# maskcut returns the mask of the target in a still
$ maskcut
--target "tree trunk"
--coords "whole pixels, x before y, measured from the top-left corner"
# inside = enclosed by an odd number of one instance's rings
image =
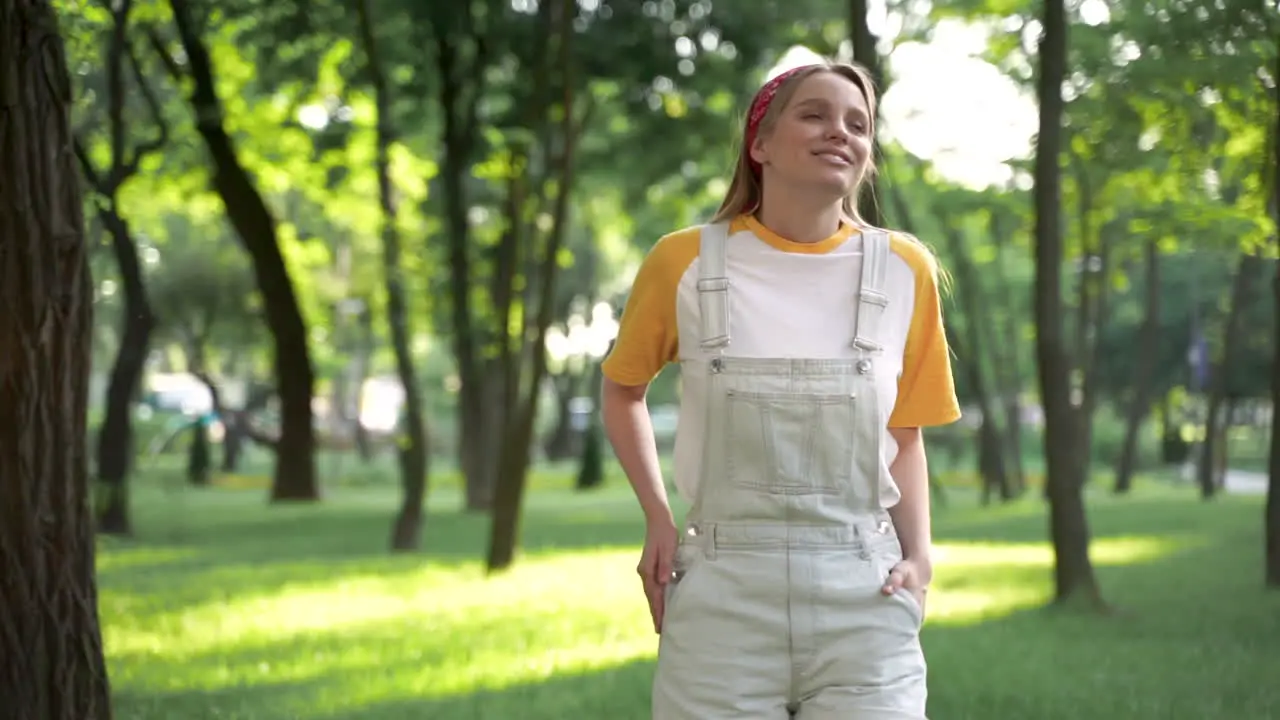
[[[604,436],[598,402],[593,407],[583,439],[579,470],[575,484],[576,490],[588,490],[601,486],[604,480],[604,453],[603,442]],[[602,360],[594,363],[588,387],[595,389],[601,387],[603,381]],[[610,341],[605,357],[612,351],[614,342]]]
[[[355,407],[354,444],[361,459],[366,463],[372,461],[374,454],[373,444],[370,439],[368,430],[363,423],[364,397],[364,389],[370,373],[370,360],[374,351],[375,337],[371,310],[365,302],[359,315],[359,329],[358,349],[356,354],[357,370],[355,374]]]
[[[1076,410],[1076,421],[1079,427],[1076,442],[1078,446],[1077,461],[1081,466],[1078,471],[1082,485],[1088,485],[1092,475],[1094,418],[1099,395],[1097,387],[1099,361],[1098,357],[1099,339],[1103,333],[1109,305],[1110,235],[1114,231],[1113,226],[1107,225],[1100,231],[1097,248],[1100,265],[1095,277],[1082,276],[1082,281],[1093,286],[1087,293],[1088,301],[1082,308],[1079,321],[1085,325],[1078,349],[1081,380],[1080,391],[1080,403]],[[1089,312],[1083,312],[1084,307],[1092,308]]]
[[[122,282],[124,301],[121,338],[106,390],[105,416],[97,437],[97,468],[98,490],[102,495],[98,502],[97,530],[103,534],[131,535],[127,478],[136,455],[132,423],[132,407],[142,376],[155,320],[151,310],[136,249],[127,225],[117,212],[113,203],[99,207],[99,216],[111,236],[113,250]]]
[[[552,386],[555,392],[556,408],[556,421],[552,431],[545,439],[543,444],[545,457],[553,462],[580,455],[582,451],[578,436],[573,427],[571,408],[571,402],[578,392],[578,378],[567,369],[559,376],[554,378]]]
[[[1267,587],[1280,589],[1280,263],[1277,263],[1273,281],[1274,347],[1271,374],[1271,396],[1272,412],[1268,466],[1268,486],[1264,514],[1264,580]],[[1280,215],[1280,177],[1277,176],[1276,206]],[[1280,119],[1277,125],[1277,144],[1280,144]],[[1277,149],[1276,163],[1280,169],[1280,150]],[[1280,232],[1278,232],[1277,245],[1280,245]]]
[[[421,397],[410,347],[411,340],[400,258],[401,250],[397,224],[398,203],[389,170],[389,148],[395,140],[389,88],[382,68],[369,0],[360,0],[357,6],[361,36],[376,97],[377,137],[376,165],[382,214],[383,263],[388,303],[387,316],[399,375],[405,395],[406,414],[403,440],[397,444],[402,474],[402,504],[393,528],[391,545],[392,551],[411,551],[419,549],[428,469],[427,465],[426,430]]]
[[[547,368],[546,335],[553,318],[559,252],[567,233],[568,199],[573,187],[576,139],[587,119],[575,123],[575,93],[571,75],[570,48],[573,15],[568,0],[552,0],[543,6],[551,31],[548,36],[538,72],[548,79],[553,67],[562,70],[562,147],[554,161],[556,194],[551,227],[546,236],[537,272],[538,282],[533,337],[528,353],[531,366],[524,392],[516,395],[516,410],[508,415],[494,500],[487,563],[488,572],[505,569],[512,563],[519,536],[519,522],[540,395]],[[549,49],[553,41],[559,56],[552,62]],[[511,213],[510,222],[522,222],[522,213]],[[543,182],[544,191],[550,183]]]
[[[1126,420],[1126,428],[1121,452],[1116,471],[1114,492],[1121,495],[1129,493],[1136,467],[1138,440],[1143,421],[1150,413],[1158,348],[1160,324],[1160,296],[1159,247],[1158,240],[1153,237],[1148,240],[1145,247],[1145,273],[1146,279],[1144,320],[1140,330],[1131,399]]]
[[[1254,277],[1262,260],[1251,252],[1241,254],[1232,285],[1230,304],[1224,329],[1221,354],[1210,379],[1210,390],[1205,418],[1205,435],[1197,465],[1197,481],[1202,499],[1213,499],[1219,487],[1215,471],[1221,444],[1224,440],[1224,427],[1223,410],[1229,390],[1228,379],[1237,357],[1244,309],[1250,301]]]
[[[315,438],[312,409],[314,370],[308,350],[306,325],[276,237],[275,220],[237,157],[234,145],[224,126],[223,110],[215,92],[213,62],[190,17],[186,0],[170,0],[170,5],[188,62],[193,86],[190,99],[198,130],[213,161],[213,185],[225,206],[230,221],[251,258],[268,325],[274,339],[276,387],[280,402],[280,432],[276,447],[276,464],[271,492],[271,501],[312,501],[320,499],[314,454]]]
[[[135,245],[128,226],[119,212],[119,192],[124,183],[135,174],[144,158],[163,149],[169,135],[160,103],[146,79],[128,40],[132,0],[111,3],[112,29],[105,54],[107,123],[106,133],[111,153],[110,167],[98,173],[82,141],[76,137],[74,149],[86,180],[95,192],[98,219],[111,237],[113,252],[121,278],[124,301],[121,338],[106,390],[104,421],[97,435],[97,488],[101,495],[97,504],[97,531],[121,536],[131,534],[127,480],[136,455],[132,423],[132,406],[144,369],[154,322]],[[127,152],[127,135],[125,66],[127,61],[133,72],[137,91],[150,109],[156,132],[152,138],[135,146],[131,154]]]
[[[1271,389],[1272,412],[1268,474],[1269,479],[1264,521],[1265,547],[1264,572],[1265,584],[1272,588],[1280,588],[1280,263],[1276,263],[1276,275],[1273,281],[1273,312],[1275,319]],[[1280,247],[1280,104],[1278,102],[1272,136],[1271,148],[1274,156],[1271,161],[1272,177],[1270,207],[1273,222],[1276,228],[1276,244]],[[1274,58],[1273,78],[1280,77],[1280,40],[1277,40],[1277,51]]]
[[[495,359],[480,362],[481,367],[474,372],[477,386],[475,398],[460,398],[460,421],[459,434],[461,466],[464,474],[466,510],[470,512],[488,512],[492,508],[499,462],[503,447],[503,435],[501,429],[505,427],[510,414],[508,405],[502,401],[505,390],[504,369]]]
[[[870,29],[867,18],[868,12],[868,0],[850,0],[849,28],[854,61],[866,68],[872,79],[879,97],[883,97],[886,90],[886,79],[876,45],[877,39]],[[862,184],[859,194],[858,210],[865,222],[876,227],[883,226],[883,215],[879,202],[879,192],[880,184],[874,174]],[[878,142],[873,139],[872,157],[878,159],[881,155]],[[872,119],[879,125],[879,117]]]
[[[467,216],[469,197],[466,186],[478,137],[477,109],[482,90],[487,59],[484,43],[474,30],[472,3],[467,3],[462,11],[453,15],[463,20],[459,27],[448,27],[445,18],[436,17],[431,26],[437,48],[435,73],[440,79],[440,104],[443,108],[441,185],[448,240],[450,334],[460,385],[458,399],[458,453],[465,484],[466,509],[470,511],[486,511],[491,507],[496,469],[494,450],[499,448],[490,441],[501,424],[491,423],[485,400],[491,392],[485,376],[487,364],[478,354],[479,333],[473,320],[471,296],[472,286],[471,236]],[[466,53],[459,45],[465,39],[473,40],[474,52]]]
[[[86,426],[92,340],[92,299],[79,177],[75,166],[70,125],[71,84],[53,10],[47,0],[0,0],[0,209],[0,366],[0,667],[0,691],[5,717],[26,720],[111,720],[109,685],[98,618],[93,522],[90,505]]]
[[[1063,0],[1045,0],[1043,27],[1039,51],[1040,72],[1037,81],[1040,107],[1034,193],[1036,248],[1035,298],[1036,342],[1040,388],[1045,417],[1044,448],[1046,460],[1050,534],[1055,556],[1055,601],[1061,604],[1079,598],[1100,607],[1102,600],[1089,554],[1089,530],[1082,494],[1081,466],[1074,455],[1082,451],[1078,443],[1078,426],[1070,396],[1070,364],[1063,340],[1061,270],[1063,252],[1061,232],[1061,170],[1059,160],[1061,151],[1063,102],[1060,92],[1065,73],[1067,40],[1066,14]]]
[[[1022,439],[1022,411],[1021,396],[1023,377],[1020,343],[1015,340],[1003,342],[994,341],[988,334],[994,353],[996,375],[1002,398],[1011,481],[1015,495],[1020,496],[1025,492],[1027,484]],[[1002,328],[997,329],[994,324],[989,328],[994,334],[1013,339],[1019,336],[1020,331],[1015,310],[1019,306],[1013,294],[1006,264],[1012,233],[1007,231],[1007,215],[1000,211],[994,211],[990,225],[992,238],[997,246],[994,279],[996,294],[995,305],[1004,308]]]
[[[962,288],[959,297],[963,312],[964,343],[967,357],[962,365],[969,377],[971,387],[977,399],[982,420],[978,435],[978,467],[983,483],[983,503],[988,502],[993,489],[1004,502],[1016,497],[1011,486],[1004,457],[1002,437],[996,417],[996,403],[984,369],[985,354],[980,350],[984,347],[994,348],[994,343],[985,343],[982,320],[987,317],[988,304],[982,291],[981,281],[972,264],[961,231],[943,222],[944,230]],[[942,212],[935,212],[941,218]]]
[[[198,417],[190,424],[191,442],[189,447],[187,475],[189,484],[196,487],[203,487],[209,484],[212,465],[209,443],[208,430],[204,417]]]

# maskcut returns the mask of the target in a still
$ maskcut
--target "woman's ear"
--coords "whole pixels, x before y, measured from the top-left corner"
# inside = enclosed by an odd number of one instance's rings
[[[762,135],[757,135],[753,140],[751,146],[748,150],[750,158],[756,163],[762,166],[767,164],[768,156],[768,149],[766,141]]]

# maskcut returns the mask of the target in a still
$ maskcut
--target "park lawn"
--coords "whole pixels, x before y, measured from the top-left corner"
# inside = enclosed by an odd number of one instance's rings
[[[487,523],[457,512],[454,492],[433,495],[424,556],[394,557],[384,552],[397,493],[390,487],[336,488],[316,507],[267,507],[262,490],[136,488],[137,540],[102,540],[99,557],[100,603],[117,717],[126,720],[349,718],[435,720],[648,719],[648,693],[656,642],[633,570],[642,528],[628,490],[616,484],[592,495],[540,488],[528,498],[524,551],[510,572],[486,580],[480,565]],[[1146,484],[1132,499],[1091,498],[1095,561],[1107,597],[1118,610],[1108,617],[1043,612],[1052,587],[1043,505],[1033,498],[1010,507],[980,509],[958,493],[937,513],[938,567],[923,638],[931,666],[930,716],[936,720],[1280,718],[1280,594],[1260,590],[1260,501],[1231,497],[1202,505],[1191,492]]]

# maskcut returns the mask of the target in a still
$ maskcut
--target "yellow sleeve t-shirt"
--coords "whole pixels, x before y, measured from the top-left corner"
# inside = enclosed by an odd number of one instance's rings
[[[743,357],[840,359],[854,357],[850,342],[855,325],[862,258],[861,235],[850,225],[817,243],[796,243],[773,233],[748,214],[731,221],[726,249],[727,274],[732,280],[729,324],[733,339],[724,354]],[[886,427],[924,427],[952,423],[960,417],[939,299],[936,262],[927,248],[908,236],[892,233],[884,287],[889,299],[878,339],[886,348],[876,379]],[[603,364],[604,375],[621,385],[642,385],[652,381],[667,364],[700,354],[701,321],[697,285],[701,227],[691,227],[661,238],[640,266],[625,308],[614,348]],[[695,492],[701,451],[702,375],[684,372],[674,480],[683,498],[690,502]],[[890,465],[898,449],[887,433],[883,460]],[[883,498],[887,507],[899,500],[896,491]]]

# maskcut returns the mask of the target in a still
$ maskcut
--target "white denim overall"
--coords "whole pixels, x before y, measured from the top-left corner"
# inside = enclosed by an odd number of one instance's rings
[[[708,373],[706,430],[701,474],[676,555],[674,576],[668,587],[653,690],[652,718],[665,720],[925,720],[926,668],[919,637],[923,611],[905,589],[887,598],[880,590],[901,552],[890,517],[880,506],[881,446],[885,430],[873,380],[881,353],[878,328],[888,300],[882,289],[890,250],[886,233],[865,232],[856,328],[850,328],[852,359],[753,359],[728,355],[731,278],[726,277],[725,224],[704,226],[700,254],[701,357],[682,361],[682,372]]]

